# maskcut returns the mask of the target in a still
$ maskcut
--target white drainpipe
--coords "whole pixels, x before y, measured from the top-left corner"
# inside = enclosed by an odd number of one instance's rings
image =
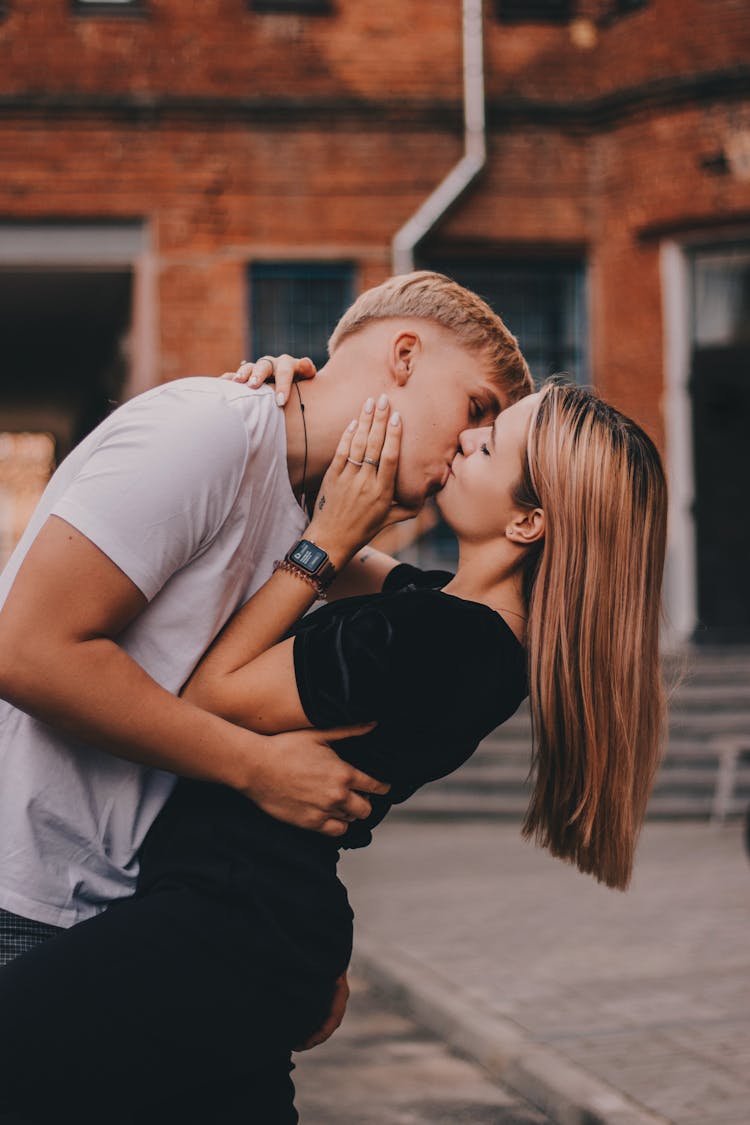
[[[465,139],[465,152],[461,159],[395,235],[392,242],[392,262],[394,274],[403,274],[414,270],[414,252],[417,245],[473,181],[486,163],[483,54],[482,0],[463,0],[464,133]]]

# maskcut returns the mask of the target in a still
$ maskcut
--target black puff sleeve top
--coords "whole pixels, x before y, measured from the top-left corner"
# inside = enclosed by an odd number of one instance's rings
[[[376,719],[373,732],[333,744],[341,757],[370,775],[392,786],[387,798],[374,797],[372,817],[353,824],[338,844],[357,848],[370,842],[371,831],[393,804],[404,801],[418,788],[459,768],[486,735],[513,714],[527,693],[525,651],[501,616],[484,605],[445,594],[438,587],[451,578],[447,572],[423,572],[402,563],[390,573],[382,595],[347,599],[327,605],[304,618],[295,630],[294,665],[302,706],[312,725],[323,729]]]

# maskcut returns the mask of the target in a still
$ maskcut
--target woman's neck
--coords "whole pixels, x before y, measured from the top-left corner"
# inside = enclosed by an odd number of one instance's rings
[[[507,544],[493,544],[493,552],[487,552],[487,546],[482,550],[461,549],[458,568],[454,579],[444,588],[444,592],[462,598],[483,603],[500,614],[522,644],[525,640],[527,611],[523,597],[522,573],[514,548],[511,556]],[[503,553],[508,557],[503,560]]]

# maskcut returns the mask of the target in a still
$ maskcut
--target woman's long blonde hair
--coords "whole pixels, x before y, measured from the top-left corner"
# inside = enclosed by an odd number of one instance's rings
[[[660,595],[666,542],[667,489],[660,457],[652,441],[636,424],[583,388],[553,382],[544,388],[530,426],[526,461],[515,499],[523,506],[543,508],[546,536],[538,549],[526,558],[524,579],[528,610],[529,680],[533,735],[533,792],[522,833],[611,887],[625,889],[631,877],[635,846],[659,759],[664,717],[664,697],[659,658]]]

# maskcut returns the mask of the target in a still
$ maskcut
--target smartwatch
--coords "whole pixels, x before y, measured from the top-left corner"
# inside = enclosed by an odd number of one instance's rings
[[[287,554],[284,561],[292,567],[300,572],[300,576],[308,579],[317,585],[320,593],[324,593],[335,577],[336,573],[335,568],[326,552],[311,541],[306,539],[300,539]]]

